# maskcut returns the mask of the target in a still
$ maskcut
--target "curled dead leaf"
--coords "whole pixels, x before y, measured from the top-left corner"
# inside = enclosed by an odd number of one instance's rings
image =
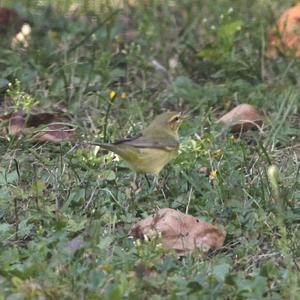
[[[263,116],[254,106],[247,104],[240,104],[233,109],[229,112],[221,117],[221,118],[217,120],[218,123],[222,123],[226,126],[230,127],[231,132],[237,132],[246,131],[250,129],[259,129],[263,122]]]
[[[204,250],[217,249],[223,246],[226,234],[226,233],[215,226],[187,214],[185,214],[173,209],[166,208],[164,209],[160,209],[157,213],[138,222],[131,228],[130,233],[134,238],[143,239],[144,235],[151,236],[161,233],[162,237],[162,244],[165,252],[172,249],[179,255],[185,255],[197,248]]]
[[[300,17],[300,3],[283,12],[279,17],[276,25],[272,27],[269,33],[268,40],[269,47],[267,55],[271,58],[276,58],[278,52],[299,57],[300,55],[300,25],[299,21]]]
[[[70,128],[62,124],[50,124],[44,129],[39,132],[35,135],[34,134],[33,139],[38,141],[45,142],[52,142],[56,143],[69,139],[74,135],[75,131],[74,129],[70,129]]]
[[[9,120],[11,118],[11,114],[8,114],[4,115],[0,115],[0,120],[5,121],[5,120]]]
[[[24,127],[26,127],[24,114],[20,112],[16,112],[11,114],[9,120],[9,132],[11,135],[15,135],[19,133]]]
[[[14,10],[10,8],[2,6],[0,6],[0,34],[2,35],[10,33],[16,33],[20,30],[23,23],[24,22],[22,17]]]
[[[9,114],[0,116],[0,120],[4,121],[8,121],[8,131],[10,135],[17,135],[21,133],[24,133],[26,128],[36,128],[42,125],[45,125],[45,127],[34,134],[33,140],[38,141],[47,142],[45,141],[56,142],[60,142],[71,138],[74,134],[75,130],[68,125],[64,123],[58,123],[63,119],[55,114],[49,113],[27,114],[20,112],[15,112]]]
[[[14,49],[17,45],[21,45],[25,48],[29,46],[29,41],[32,28],[31,27],[27,20],[19,15],[18,12],[8,7],[0,6],[0,32],[1,38],[5,38],[11,39],[10,45]]]
[[[8,115],[9,123],[9,132],[11,135],[15,135],[22,131],[23,128],[37,127],[44,124],[49,124],[55,121],[59,121],[61,119],[60,118],[50,113],[28,114],[26,114],[22,112],[15,112]]]

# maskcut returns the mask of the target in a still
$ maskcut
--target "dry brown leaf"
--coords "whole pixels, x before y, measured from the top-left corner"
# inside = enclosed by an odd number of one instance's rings
[[[0,120],[5,121],[5,120],[9,120],[11,118],[11,114],[8,114],[4,115],[0,115]]]
[[[45,142],[48,141],[56,143],[69,139],[74,136],[75,131],[74,130],[60,124],[50,124],[46,129],[42,130],[33,137],[34,140]]]
[[[142,220],[137,223],[131,228],[130,233],[134,238],[143,239],[145,234],[150,237],[161,232],[164,251],[174,249],[178,255],[185,255],[197,248],[204,250],[217,249],[223,246],[226,234],[226,233],[215,226],[189,215],[170,208],[166,208],[164,209],[160,209],[157,213]]]
[[[49,113],[30,114],[28,115],[22,112],[15,112],[10,114],[9,115],[9,130],[10,134],[15,135],[22,131],[23,128],[37,127],[44,124],[49,124],[55,121],[59,121],[61,119],[53,114]]]
[[[0,33],[1,35],[11,33],[16,33],[21,29],[22,25],[24,22],[23,18],[14,10],[13,9],[1,6],[0,9]]]
[[[300,25],[299,21],[300,17],[300,3],[283,12],[279,17],[276,26],[272,27],[269,33],[268,41],[269,45],[268,53],[267,53],[270,58],[276,58],[278,51],[282,53],[294,55],[299,58],[300,54]]]
[[[8,130],[11,135],[17,135],[23,132],[25,128],[33,128],[38,127],[41,125],[48,125],[48,126],[34,135],[33,139],[37,141],[41,141],[60,142],[66,140],[70,138],[74,135],[75,131],[67,125],[60,123],[53,123],[60,121],[61,117],[51,113],[26,114],[22,112],[16,112],[6,115],[0,116],[0,120],[9,120]]]
[[[26,122],[26,126],[29,127],[36,127],[43,124],[49,124],[55,122],[57,122],[61,120],[61,117],[58,116],[51,113],[39,113],[37,114],[29,114],[27,119]]]
[[[225,125],[229,127],[230,127],[231,132],[236,132],[245,131],[251,129],[257,129],[262,125],[263,121],[263,116],[254,106],[247,104],[240,104],[233,109],[229,112],[220,118],[217,122]]]
[[[4,7],[0,7],[0,34],[2,39],[11,39],[10,44],[13,49],[18,45],[25,47],[25,48],[29,46],[29,41],[32,28],[31,27],[27,20],[22,17],[14,10],[10,8]]]
[[[15,135],[21,132],[21,130],[25,127],[25,118],[24,114],[20,112],[16,112],[11,114],[9,120],[9,132],[11,135]]]

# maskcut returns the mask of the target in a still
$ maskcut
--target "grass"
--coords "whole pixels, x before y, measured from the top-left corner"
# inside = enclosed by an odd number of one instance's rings
[[[61,112],[76,126],[79,141],[111,140],[137,132],[157,114],[167,109],[187,111],[193,116],[181,129],[181,154],[161,172],[160,181],[165,182],[165,197],[142,181],[142,191],[135,195],[130,186],[132,175],[121,161],[116,161],[111,153],[95,153],[95,148],[67,142],[59,144],[32,144],[27,136],[12,137],[2,133],[0,147],[0,299],[299,299],[300,278],[299,227],[300,198],[299,163],[299,123],[289,117],[299,112],[299,96],[298,80],[300,73],[298,59],[279,56],[276,61],[266,58],[268,28],[283,9],[293,5],[293,0],[282,3],[271,1],[196,1],[188,0],[180,2],[150,0],[123,7],[102,2],[82,1],[82,8],[68,13],[72,1],[54,1],[52,6],[27,2],[0,1],[0,4],[15,7],[32,22],[33,28],[29,49],[11,49],[4,39],[0,51],[0,91],[1,113],[22,109],[36,111]],[[140,218],[150,215],[158,208],[171,207],[185,212],[188,206],[189,213],[225,228],[227,232],[225,244],[221,250],[203,255],[197,252],[181,259],[172,254],[165,255],[150,242],[137,246],[128,237],[129,228]],[[215,122],[217,117],[240,103],[250,103],[271,114],[261,132],[249,132],[242,138],[233,138]],[[17,78],[21,84],[20,88],[27,102],[16,101],[16,92],[6,93],[8,81],[14,83]],[[217,176],[211,180],[199,170],[204,166],[217,171]],[[278,179],[267,175],[271,165],[277,166]],[[116,96],[111,102],[110,91],[116,91]]]

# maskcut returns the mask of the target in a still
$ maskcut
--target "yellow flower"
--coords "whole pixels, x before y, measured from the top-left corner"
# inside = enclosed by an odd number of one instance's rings
[[[127,96],[125,92],[122,92],[121,95],[121,99],[126,99]]]
[[[110,93],[110,95],[109,95],[111,100],[112,100],[116,97],[116,93],[113,89]]]
[[[232,133],[229,137],[229,139],[233,141],[234,140],[236,140],[236,136],[233,134]]]
[[[217,170],[211,170],[210,175],[211,176],[209,176],[211,180],[215,179],[217,176]]]

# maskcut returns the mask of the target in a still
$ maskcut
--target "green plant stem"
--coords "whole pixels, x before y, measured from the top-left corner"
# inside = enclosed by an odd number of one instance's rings
[[[113,102],[109,101],[106,111],[104,123],[104,134],[103,138],[104,142],[108,142],[107,136],[107,132],[108,118],[111,110],[112,104],[112,103]]]

